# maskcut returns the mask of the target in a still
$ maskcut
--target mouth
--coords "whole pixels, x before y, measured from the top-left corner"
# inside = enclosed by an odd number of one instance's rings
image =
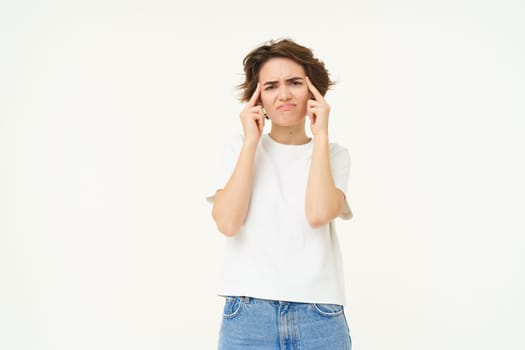
[[[294,109],[296,105],[291,103],[286,103],[288,104],[283,104],[278,106],[277,109],[280,110],[289,110]]]

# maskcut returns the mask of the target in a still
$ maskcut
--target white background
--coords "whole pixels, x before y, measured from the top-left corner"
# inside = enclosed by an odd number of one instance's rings
[[[199,2],[106,0],[102,1],[2,1],[0,8],[0,349],[215,349],[224,301],[215,295],[225,238],[216,231],[204,195],[215,175],[224,142],[241,131],[238,115],[241,108],[234,86],[242,81],[242,58],[252,49],[270,38],[289,37],[311,48],[324,61],[337,84],[326,97],[331,106],[331,139],[349,148],[353,160],[348,195],[356,218],[338,223],[347,279],[348,314],[354,349],[525,349],[522,333],[525,326],[525,265],[524,180],[525,10],[522,1],[391,1],[381,0],[340,2],[324,1]]]

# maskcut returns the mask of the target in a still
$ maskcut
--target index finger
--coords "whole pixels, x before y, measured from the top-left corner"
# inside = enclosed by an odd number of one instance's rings
[[[321,101],[324,99],[320,92],[317,89],[313,84],[307,75],[306,78],[307,86],[314,96],[316,100]]]
[[[258,82],[255,90],[250,99],[248,103],[248,107],[253,107],[255,106],[260,94],[260,82]]]

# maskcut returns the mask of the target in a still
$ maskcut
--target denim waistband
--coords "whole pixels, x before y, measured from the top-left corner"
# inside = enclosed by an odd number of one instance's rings
[[[248,304],[254,302],[259,302],[275,304],[307,304],[309,303],[302,302],[298,302],[279,300],[267,299],[251,297],[252,296],[227,296],[230,297],[237,297],[243,302]]]

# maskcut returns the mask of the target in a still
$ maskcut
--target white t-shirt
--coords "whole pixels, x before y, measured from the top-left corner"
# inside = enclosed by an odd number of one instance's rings
[[[303,145],[287,145],[276,142],[267,134],[263,134],[257,146],[254,165],[254,178],[250,206],[245,223],[233,237],[226,237],[223,274],[218,295],[248,296],[265,299],[314,303],[346,304],[345,287],[341,253],[333,221],[319,228],[310,228],[305,213],[305,198],[313,145],[313,141]],[[349,174],[350,158],[347,150],[335,143],[330,143],[330,159],[332,174],[336,187],[345,193]],[[212,203],[217,190],[224,188],[234,170],[244,139],[240,136],[234,138],[226,148],[218,184],[206,199]],[[344,219],[351,219],[351,213],[347,203],[345,210],[340,216]]]

